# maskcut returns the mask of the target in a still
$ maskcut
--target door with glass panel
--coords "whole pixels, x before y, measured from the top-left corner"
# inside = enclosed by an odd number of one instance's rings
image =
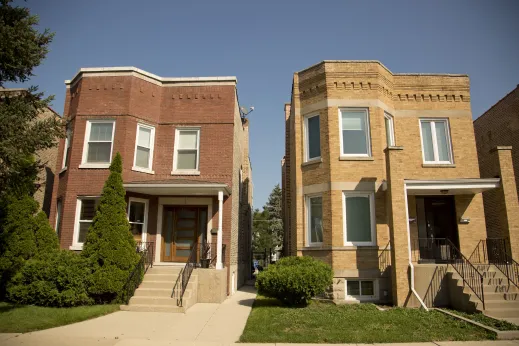
[[[162,246],[162,261],[166,262],[170,261],[175,262],[187,262],[189,256],[192,248],[198,249],[198,242],[205,236],[207,212],[207,208],[195,207],[182,207],[164,206],[164,212]]]

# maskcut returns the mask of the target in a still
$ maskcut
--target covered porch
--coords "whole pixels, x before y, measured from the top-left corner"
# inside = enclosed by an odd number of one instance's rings
[[[127,182],[123,185],[127,192],[128,204],[128,216],[132,233],[140,248],[152,252],[151,257],[154,265],[184,265],[188,263],[197,267],[224,269],[226,261],[226,246],[223,235],[224,223],[224,215],[231,214],[224,210],[224,201],[230,194],[230,190],[227,184],[185,179],[174,179],[163,181],[145,181]]]

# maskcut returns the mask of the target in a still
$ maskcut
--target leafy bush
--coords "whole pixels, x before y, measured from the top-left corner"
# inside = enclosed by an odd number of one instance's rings
[[[99,205],[92,223],[88,231],[81,255],[87,260],[92,269],[91,279],[88,288],[89,295],[98,303],[107,303],[121,300],[124,294],[123,289],[131,271],[140,259],[136,251],[136,244],[130,231],[130,226],[126,214],[125,191],[123,187],[121,155],[117,153],[110,167],[110,174],[105,183]]]
[[[288,305],[306,305],[312,297],[322,293],[332,284],[333,274],[331,267],[327,264],[311,257],[304,256],[302,257],[288,257],[280,259],[276,264],[269,266],[267,270],[259,273],[256,280],[256,285],[258,293],[271,298],[275,298]]]
[[[90,270],[87,266],[86,260],[76,253],[66,250],[62,250],[44,259],[31,259],[25,262],[24,266],[13,278],[8,286],[7,293],[7,298],[11,301],[18,304],[29,304],[43,306],[62,307],[66,307],[90,304],[94,301],[87,294],[87,288]]]

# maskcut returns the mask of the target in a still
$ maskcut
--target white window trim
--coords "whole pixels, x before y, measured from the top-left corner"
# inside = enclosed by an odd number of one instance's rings
[[[65,140],[63,157],[62,162],[62,171],[67,169],[66,160],[69,153],[69,151],[71,143],[71,139],[72,131],[69,126],[71,125],[67,125],[66,130],[66,135]]]
[[[367,192],[347,191],[343,191],[342,196],[343,218],[343,236],[344,246],[376,246],[377,242],[376,235],[376,226],[375,209],[374,192]],[[345,198],[348,196],[355,196],[368,197],[370,205],[371,231],[371,242],[351,242],[347,241],[347,231],[346,202]]]
[[[420,118],[419,121],[420,139],[421,143],[422,155],[423,164],[453,164],[452,142],[450,132],[450,126],[448,118]],[[449,161],[442,161],[438,160],[439,155],[438,152],[438,146],[436,134],[435,122],[444,122],[445,124],[448,148]],[[434,161],[426,161],[425,157],[423,137],[422,130],[422,126],[421,126],[423,122],[431,122],[431,134],[432,138],[433,150]]]
[[[144,212],[144,219],[142,233],[142,242],[146,242],[147,240],[147,231],[148,219],[149,205],[149,201],[148,199],[144,199],[132,197],[130,197],[128,202],[127,213],[127,218],[129,222],[130,211],[130,207],[132,202],[142,203],[145,205]]]
[[[310,200],[313,198],[323,197],[322,194],[313,194],[309,195],[305,195],[305,204],[306,216],[305,220],[306,220],[305,224],[306,242],[309,246],[320,246],[324,243],[322,242],[311,242],[310,226],[311,224],[311,215]],[[323,228],[323,241],[324,239],[324,226]],[[322,214],[324,215],[324,211]]]
[[[310,150],[309,146],[310,144],[309,140],[308,121],[311,118],[315,117],[319,117],[319,131],[320,129],[320,115],[318,112],[317,114],[313,114],[305,116],[304,117],[304,129],[303,127],[304,135],[304,142],[305,140],[304,149],[304,162],[308,162],[317,161],[321,159],[321,155],[311,158],[309,156]],[[319,151],[321,152],[321,148],[319,148],[320,150]],[[320,137],[320,132],[319,135]]]
[[[82,162],[79,166],[79,168],[109,168],[112,160],[114,140],[116,128],[116,121],[112,119],[113,120],[87,120],[86,125],[83,150],[82,158]],[[108,163],[87,163],[88,149],[88,145],[92,123],[113,123],[113,128],[112,133],[110,154],[110,158]]]
[[[154,139],[155,141],[155,127],[146,124],[138,123],[137,126],[136,137],[135,142],[134,153],[134,157],[132,170],[145,173],[154,174],[153,167]],[[148,168],[140,167],[136,165],[136,159],[138,143],[139,131],[140,128],[143,128],[151,130],[150,139],[150,153],[148,163]]]
[[[173,175],[200,175],[200,169],[199,165],[200,161],[200,127],[177,127],[175,130],[174,154],[173,161],[173,171],[170,173]],[[197,131],[197,156],[196,169],[192,170],[181,170],[177,169],[178,150],[179,138],[179,131]]]
[[[367,108],[339,108],[339,123],[340,145],[340,157],[372,157],[371,140],[370,128],[369,109]],[[342,117],[342,111],[348,112],[349,111],[364,111],[366,119],[366,136],[367,154],[346,154],[342,151],[344,150],[343,145],[343,140]]]
[[[87,199],[98,199],[101,197],[99,196],[78,196],[77,199],[76,206],[76,210],[74,224],[73,242],[71,246],[68,248],[71,250],[82,250],[83,248],[83,243],[79,243],[78,241],[79,235],[79,230],[80,216],[81,210],[82,200]]]
[[[395,141],[394,122],[394,117],[390,114],[386,112],[384,112],[384,118],[388,120],[389,120],[389,134],[390,136],[388,140],[388,146],[395,146]]]
[[[344,280],[344,284],[345,300],[350,301],[358,301],[356,302],[365,301],[375,301],[379,299],[379,284],[378,279],[362,278],[350,278]],[[357,296],[348,295],[347,284],[348,281],[373,281],[373,285],[374,295],[372,296],[365,296],[361,295]],[[360,292],[362,292],[361,287],[362,283],[359,283],[359,288]]]

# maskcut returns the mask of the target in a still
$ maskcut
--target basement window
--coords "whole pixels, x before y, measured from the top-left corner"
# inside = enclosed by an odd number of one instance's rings
[[[345,300],[355,300],[359,301],[364,300],[374,300],[378,298],[377,289],[378,289],[377,280],[368,280],[350,279],[344,281],[346,286],[346,291]]]

